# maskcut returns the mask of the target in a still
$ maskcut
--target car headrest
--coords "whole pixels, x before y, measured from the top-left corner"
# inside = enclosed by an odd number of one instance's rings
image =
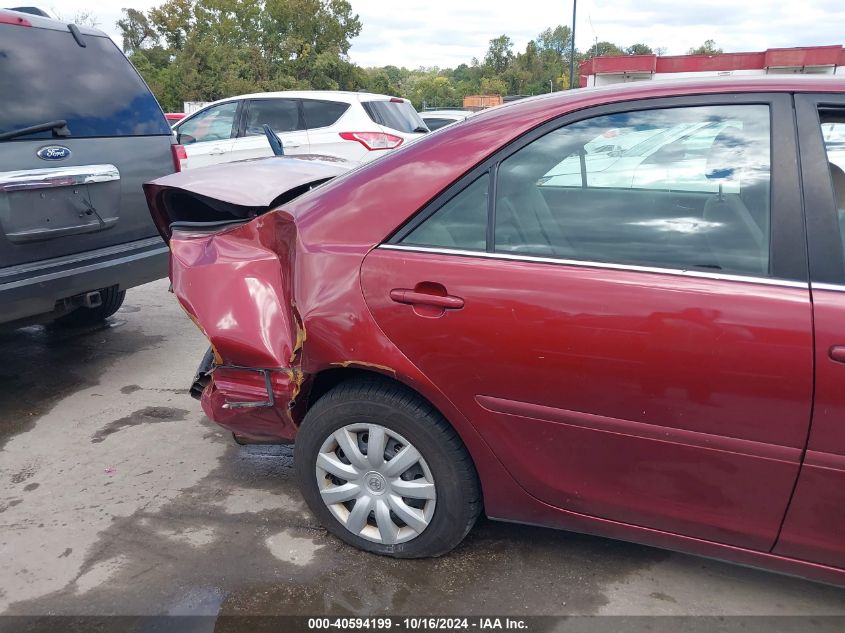
[[[736,128],[728,127],[719,132],[715,138],[710,148],[707,159],[705,174],[708,179],[715,180],[726,180],[735,179],[743,169],[748,158],[747,154],[748,142],[743,136],[742,131]]]

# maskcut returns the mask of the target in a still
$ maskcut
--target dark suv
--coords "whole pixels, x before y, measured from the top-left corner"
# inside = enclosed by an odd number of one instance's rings
[[[105,33],[30,14],[0,8],[0,240],[0,323],[7,327],[39,321],[80,324],[103,320],[121,306],[126,289],[167,275],[167,250],[150,219],[141,184],[178,168],[177,147],[160,106],[132,65]]]

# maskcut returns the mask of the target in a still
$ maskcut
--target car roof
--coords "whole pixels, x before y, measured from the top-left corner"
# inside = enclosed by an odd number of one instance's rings
[[[293,98],[305,98],[344,102],[349,103],[357,101],[389,100],[399,98],[387,95],[373,93],[346,91],[318,90],[303,90],[301,91],[283,91],[252,93],[233,96],[218,100],[212,103],[221,103],[234,100],[245,99]]]
[[[68,22],[41,16],[32,13],[16,11],[10,9],[0,8],[0,14],[19,19],[23,25],[29,24],[32,27],[63,31],[68,32]],[[77,25],[77,27],[82,34],[103,37],[110,37],[105,33],[98,29],[85,26]]]
[[[441,110],[427,110],[419,113],[421,117],[432,116],[451,116],[466,117],[471,115],[474,113],[470,110],[450,109],[443,109]]]

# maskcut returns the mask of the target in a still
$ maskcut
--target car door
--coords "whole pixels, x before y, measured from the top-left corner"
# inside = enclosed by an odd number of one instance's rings
[[[842,254],[845,237],[845,153],[841,140],[845,130],[845,97],[834,95],[796,95],[802,174],[807,221],[815,331],[815,400],[809,440],[798,482],[774,553],[832,566],[845,567],[845,259]]]
[[[240,101],[229,101],[200,111],[174,126],[178,142],[185,147],[187,158],[183,163],[183,168],[188,169],[232,161],[230,155],[239,105]]]
[[[553,121],[507,148],[460,180],[364,260],[362,282],[366,300],[383,330],[467,416],[519,483],[539,500],[569,511],[765,551],[773,546],[795,482],[809,424],[812,387],[812,335],[791,100],[783,94],[667,99],[598,108]],[[717,119],[733,125],[708,151],[706,191],[674,190],[672,181],[646,188],[591,186],[583,144],[606,130],[657,128]],[[577,186],[545,186],[547,173],[571,154],[581,157],[582,179]]]
[[[293,155],[310,153],[310,147],[299,100],[287,98],[249,99],[245,104],[243,122],[233,145],[231,160],[241,160],[272,156],[273,154],[263,128],[265,124],[269,125],[278,135],[282,142],[285,154]]]

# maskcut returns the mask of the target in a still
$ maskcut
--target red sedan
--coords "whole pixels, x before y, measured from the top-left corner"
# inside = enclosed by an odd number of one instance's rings
[[[400,557],[437,556],[459,544],[482,510],[491,518],[593,533],[845,584],[845,158],[845,81],[770,77],[760,79],[645,83],[548,95],[505,105],[428,136],[348,174],[325,162],[278,157],[276,174],[242,167],[237,178],[173,175],[146,186],[152,212],[172,251],[173,292],[213,346],[197,378],[204,411],[243,442],[295,443],[295,465],[307,504],[332,533],[363,550]]]

